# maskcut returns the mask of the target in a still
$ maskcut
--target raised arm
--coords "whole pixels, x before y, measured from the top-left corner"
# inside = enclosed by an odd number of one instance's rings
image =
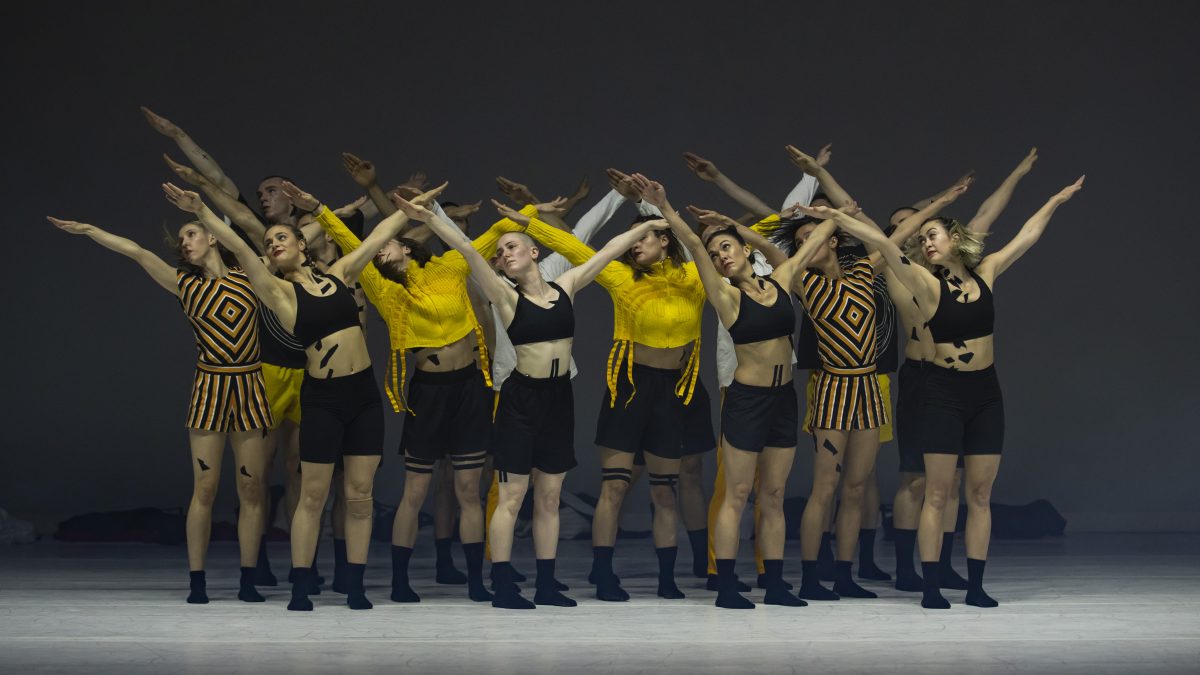
[[[775,212],[758,197],[734,182],[724,174],[710,161],[690,152],[685,152],[683,156],[688,167],[694,174],[702,180],[713,183],[737,203],[760,217],[765,217]]]
[[[588,179],[585,176],[580,182],[574,193],[567,197],[563,205],[563,218],[567,215],[577,206],[579,202],[586,198],[590,193],[590,187]]]
[[[1023,226],[1015,237],[1001,249],[983,259],[978,268],[980,274],[992,280],[998,277],[1035,244],[1040,238],[1056,209],[1068,200],[1083,187],[1085,176],[1081,176],[1077,181],[1066,187],[1047,201]]]
[[[590,259],[584,263],[565,272],[558,277],[558,282],[571,297],[579,290],[595,279],[608,263],[618,258],[627,251],[650,230],[666,230],[669,226],[665,220],[649,220],[641,223],[625,232],[614,237]]]
[[[179,127],[169,120],[156,114],[143,105],[141,111],[152,128],[161,134],[173,140],[197,170],[216,188],[236,200],[239,195],[239,190],[233,182],[225,173],[214,158],[198,146],[192,138]]]
[[[785,149],[793,163],[807,174],[816,177],[822,189],[836,208],[841,208],[850,204],[854,201],[845,189],[836,180],[829,171],[814,158],[806,154],[794,146],[788,145]],[[856,217],[875,226],[875,222],[864,213],[860,211]]]
[[[759,232],[729,217],[711,210],[700,209],[689,204],[685,209],[705,227],[735,228],[750,246],[762,252],[769,264],[773,267],[777,267],[787,260],[788,256]]]
[[[941,211],[967,191],[973,181],[973,177],[966,175],[948,189],[943,191],[921,209],[901,220],[889,237],[898,246],[902,247],[909,238],[915,235],[926,221],[938,215]]]
[[[936,194],[913,203],[912,208],[920,210],[944,194],[945,190]],[[965,182],[972,182],[975,178],[975,170],[969,170],[957,179],[954,184],[955,185]]]
[[[932,306],[937,298],[938,288],[937,283],[932,274],[922,267],[912,264],[893,241],[877,228],[841,210],[823,206],[801,208],[801,212],[813,217],[831,219],[839,227],[852,236],[860,240],[869,251],[879,252],[900,281],[914,296],[922,306]],[[810,236],[806,245],[814,238]]]
[[[208,231],[214,235],[220,243],[233,253],[248,276],[258,298],[284,319],[287,326],[291,323],[287,317],[294,321],[295,309],[295,297],[288,283],[274,276],[252,248],[228,225],[205,205],[197,193],[184,190],[170,183],[164,183],[163,187],[166,198],[177,207],[186,212],[194,213]]]
[[[182,180],[200,189],[213,202],[217,209],[226,215],[245,232],[251,245],[257,250],[261,250],[266,228],[253,211],[237,199],[236,192],[233,196],[221,189],[203,174],[195,169],[176,162],[164,153],[163,157],[169,168]]]
[[[80,234],[87,236],[104,247],[121,254],[137,262],[150,276],[156,283],[173,295],[178,296],[177,270],[157,256],[131,240],[108,232],[91,224],[64,220],[47,216],[48,221],[67,233]]]
[[[376,170],[374,164],[362,159],[351,153],[342,153],[343,166],[353,179],[365,192],[381,215],[386,217],[396,212],[396,208],[389,199],[378,183]]]
[[[472,276],[490,302],[499,307],[510,307],[515,303],[516,297],[515,292],[496,273],[490,264],[477,249],[475,245],[457,225],[445,218],[438,215],[423,205],[399,198],[396,203],[400,211],[413,220],[425,223],[433,233],[465,258],[471,271]],[[509,214],[501,213],[510,218]]]
[[[988,233],[992,225],[1009,202],[1016,186],[1024,176],[1030,172],[1037,159],[1037,149],[1035,146],[1001,184],[998,189],[983,202],[974,216],[966,227],[973,232],[984,234]]]

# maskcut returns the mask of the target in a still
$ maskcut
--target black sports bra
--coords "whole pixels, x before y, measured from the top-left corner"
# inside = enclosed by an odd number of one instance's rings
[[[789,295],[770,276],[760,277],[774,285],[777,291],[777,297],[773,305],[765,306],[751,299],[745,292],[741,291],[738,318],[728,330],[734,344],[747,344],[790,335],[794,332],[796,317]]]
[[[555,283],[547,281],[548,285],[559,293],[559,298],[553,302],[549,308],[544,308],[534,303],[518,291],[519,296],[512,321],[506,331],[513,346],[569,338],[574,337],[574,316],[572,303],[568,295]]]
[[[347,328],[359,326],[358,306],[353,293],[337,277],[330,275],[317,275],[330,281],[335,285],[335,291],[327,296],[314,296],[303,288],[299,283],[293,282],[297,301],[297,312],[293,334],[298,342],[307,348],[322,338]]]
[[[989,287],[972,269],[967,271],[979,286],[980,296],[973,302],[958,302],[957,297],[963,292],[959,289],[951,287],[944,275],[939,275],[940,291],[939,305],[927,325],[935,343],[954,343],[993,335],[995,309],[993,297]]]

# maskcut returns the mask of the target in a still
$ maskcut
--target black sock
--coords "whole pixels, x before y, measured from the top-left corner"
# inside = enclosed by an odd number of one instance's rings
[[[366,565],[346,562],[343,572],[346,578],[347,590],[347,605],[354,610],[365,610],[373,608],[373,604],[366,598],[364,579]],[[335,540],[335,545],[339,540]]]
[[[435,545],[436,565],[448,564],[453,565],[451,557],[451,546],[452,538],[435,538]]]
[[[391,599],[395,602],[419,602],[420,598],[412,589],[409,583],[408,574],[409,561],[413,552],[412,548],[392,545],[391,549],[392,553],[392,586]]]
[[[877,566],[874,559],[874,549],[876,530],[872,528],[861,528],[859,534],[859,565],[858,574],[859,578],[878,581],[890,581],[892,577]]]
[[[458,585],[468,583],[468,578],[454,566],[451,550],[452,538],[435,539],[436,561],[436,570],[435,581],[440,584]]]
[[[268,555],[267,542],[267,538],[264,534],[260,540],[257,562],[256,561],[255,585],[268,586],[276,586],[278,583],[276,578],[272,572]]]
[[[841,599],[836,593],[825,588],[821,584],[818,561],[812,560],[802,560],[802,576],[801,585],[797,595],[801,598],[809,600],[830,601]]]
[[[612,561],[615,547],[599,546],[593,546],[593,552],[594,556],[593,565],[597,599],[612,602],[628,601],[629,597],[628,593],[620,587],[619,581],[612,569]]]
[[[969,605],[986,608],[996,607],[999,603],[983,591],[982,582],[986,560],[967,558],[968,574],[968,587],[965,602]]]
[[[320,585],[324,583],[324,578],[320,576],[318,568],[319,546],[320,542],[319,537],[314,548],[314,552],[312,562],[310,569],[312,573],[310,583],[314,588],[310,590],[310,594],[317,594],[320,590]]]
[[[869,599],[879,597],[875,593],[864,589],[853,580],[852,571],[852,561],[835,561],[835,569],[836,579],[834,584],[833,591],[841,597],[860,598]]]
[[[658,560],[658,583],[657,596],[668,599],[683,599],[685,596],[676,585],[674,574],[674,569],[677,558],[678,546],[664,547],[655,549]]]
[[[895,528],[894,533],[894,538],[896,561],[896,579],[895,588],[902,591],[915,592],[923,590],[921,577],[917,574],[914,563],[914,558],[917,530]]]
[[[564,607],[573,607],[577,605],[576,601],[562,594],[559,584],[555,577],[556,558],[536,559],[536,566],[535,595],[534,602],[538,605],[548,605]]]
[[[940,561],[930,562],[922,561],[923,591],[922,607],[928,609],[949,609],[950,603],[940,594]]]
[[[612,564],[614,553],[614,547],[608,546],[593,546],[593,563],[591,573],[588,575],[594,579],[593,583],[598,583],[602,578],[613,574]]]
[[[511,563],[507,561],[493,561],[492,568],[492,577],[494,581],[494,595],[492,601],[492,607],[512,609],[534,609],[536,605],[520,595],[520,590],[515,581]]]
[[[955,536],[953,532],[943,533],[943,539],[940,557],[940,580],[941,588],[956,590],[967,590],[967,582],[952,566],[952,556]]]
[[[782,559],[763,560],[762,587],[766,589],[763,602],[767,604],[787,606],[807,606],[806,602],[789,592],[789,586],[784,582],[782,573],[783,563]]]
[[[190,591],[187,602],[191,604],[207,604],[209,601],[206,592],[206,572],[203,570],[189,572],[190,582]]]
[[[708,532],[707,528],[693,530],[688,530],[687,533],[693,554],[692,573],[695,578],[706,578],[707,574],[708,554]]]
[[[348,594],[352,586],[350,585],[347,566],[348,565],[345,539],[334,538],[333,541],[335,561],[334,572],[334,578],[331,587],[334,592]]]
[[[833,534],[829,532],[822,533],[817,562],[817,568],[821,581],[834,581],[836,573],[835,562],[835,556],[832,543],[833,539]]]
[[[735,572],[735,559],[716,559],[718,592],[715,604],[719,607],[731,609],[751,609],[755,607],[754,603],[740,595],[737,590]]]
[[[484,550],[484,542],[462,543],[467,569],[467,576],[468,594],[471,600],[478,602],[492,601],[492,594],[488,592],[483,582],[482,569]]]
[[[313,605],[307,594],[312,585],[312,568],[306,567],[293,567],[288,577],[293,580],[291,599],[286,608],[291,611],[312,611]]]
[[[257,567],[240,567],[240,575],[238,599],[244,602],[262,602],[266,600],[255,588],[255,583]]]

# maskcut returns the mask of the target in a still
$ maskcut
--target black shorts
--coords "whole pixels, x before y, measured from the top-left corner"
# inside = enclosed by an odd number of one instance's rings
[[[384,436],[384,423],[381,397],[372,368],[355,374],[331,379],[314,378],[305,373],[300,396],[303,422],[300,427],[300,459],[307,462],[329,464],[335,463],[344,455],[381,455]]]
[[[574,420],[573,393],[569,375],[551,378],[533,378],[514,370],[502,385],[492,433],[493,469],[526,476],[534,469],[551,474],[563,473],[577,465],[574,452]]]
[[[490,446],[493,398],[494,394],[486,385],[481,371],[473,364],[458,370],[447,372],[429,372],[416,370],[410,383],[407,401],[410,411],[406,412],[399,453],[426,460],[438,460],[447,456],[470,455],[488,450]]]
[[[684,436],[683,425],[684,406],[674,391],[681,376],[681,370],[656,368],[634,363],[632,368],[633,382],[631,386],[623,367],[619,373],[615,406],[607,387],[602,400],[594,443],[598,446],[628,453],[647,452],[666,459],[679,459],[682,454]]]
[[[1004,415],[1002,395],[994,366],[978,371],[960,371],[935,366],[927,368],[919,417],[922,427],[920,434],[922,452],[930,454],[976,455],[1001,454],[1004,434]]]
[[[721,417],[722,434],[734,448],[759,453],[766,447],[776,447],[787,448],[796,446],[798,435],[798,403],[793,381],[776,387],[767,387],[746,385],[734,380],[725,391]]]
[[[921,420],[921,408],[924,398],[924,383],[929,370],[938,367],[926,361],[907,359],[898,370],[899,383],[895,413],[895,422],[900,472],[923,474],[925,470],[920,436],[923,428]],[[962,467],[961,457],[958,466]]]
[[[683,456],[701,454],[715,449],[716,443],[711,414],[711,401],[702,381],[698,377],[690,404],[684,406],[683,421],[684,428],[683,437],[683,448],[682,452]]]

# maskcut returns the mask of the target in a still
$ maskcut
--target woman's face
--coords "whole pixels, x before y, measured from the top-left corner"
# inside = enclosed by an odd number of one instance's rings
[[[836,256],[836,239],[831,237],[828,245],[822,246],[816,251],[808,262],[808,266],[813,267],[820,267],[827,263],[829,256]],[[801,248],[818,225],[817,223],[808,223],[796,229],[793,238],[794,244],[797,251]]]
[[[200,266],[210,251],[216,247],[216,239],[207,230],[197,223],[189,223],[182,226],[178,233],[180,251],[189,264]]]
[[[917,242],[926,259],[930,264],[943,265],[956,258],[953,239],[942,222],[934,220],[925,224],[918,233]]]
[[[721,275],[728,278],[742,275],[749,264],[749,247],[741,243],[733,236],[726,234],[718,234],[711,239],[706,247],[713,264]]]
[[[411,259],[412,251],[409,247],[395,239],[391,239],[378,251],[374,259],[377,266],[382,265],[390,265],[402,270],[406,268]]]
[[[273,226],[267,230],[264,240],[264,251],[268,259],[275,268],[281,271],[285,271],[297,269],[303,264],[307,243],[301,239],[296,237],[292,229],[287,226]]]
[[[635,264],[641,267],[646,267],[663,259],[665,255],[669,241],[668,237],[660,231],[651,230],[645,233],[641,239],[637,240],[629,250],[630,256]]]
[[[524,272],[531,265],[537,265],[538,250],[529,237],[518,233],[507,233],[499,239],[497,244],[495,266],[497,270],[512,277]]]

